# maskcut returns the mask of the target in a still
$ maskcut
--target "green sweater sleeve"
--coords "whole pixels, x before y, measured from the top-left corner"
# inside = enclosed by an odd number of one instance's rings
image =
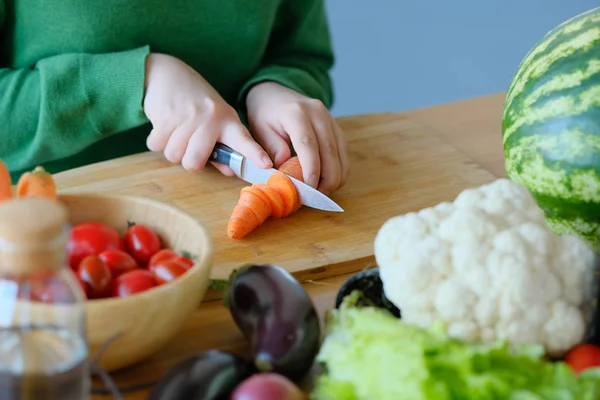
[[[283,0],[262,65],[241,89],[238,99],[238,106],[245,115],[245,100],[248,92],[255,84],[266,81],[274,81],[309,97],[319,99],[328,107],[332,106],[334,99],[331,80],[329,72],[334,63],[334,57],[325,7],[323,0]]]
[[[42,59],[30,68],[8,68],[5,63],[0,70],[0,157],[12,171],[73,155],[104,137],[141,125],[147,121],[142,107],[145,76],[145,60],[150,51],[147,46],[127,51],[102,54],[62,54]],[[2,20],[2,1],[0,1],[0,28]]]

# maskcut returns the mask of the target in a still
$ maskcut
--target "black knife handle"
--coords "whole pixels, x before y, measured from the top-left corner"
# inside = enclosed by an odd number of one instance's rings
[[[210,161],[230,166],[231,162],[232,154],[235,154],[234,150],[225,145],[221,144],[222,143],[217,143],[214,148],[209,159]]]

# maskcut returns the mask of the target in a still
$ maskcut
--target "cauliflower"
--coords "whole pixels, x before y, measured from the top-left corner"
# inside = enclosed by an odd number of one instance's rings
[[[376,236],[374,250],[386,297],[401,310],[403,320],[407,323],[426,328],[439,321],[443,321],[450,335],[457,338],[484,341],[505,340],[517,344],[541,344],[550,356],[561,356],[585,337],[588,314],[585,310],[593,297],[595,254],[586,242],[574,236],[557,236],[547,225],[542,211],[526,188],[508,179],[499,179],[489,184],[465,190],[452,202],[441,203],[436,206],[394,217],[385,222]]]

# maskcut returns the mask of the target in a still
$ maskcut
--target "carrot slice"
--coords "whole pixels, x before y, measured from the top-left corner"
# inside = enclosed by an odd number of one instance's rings
[[[302,181],[302,171],[296,156],[282,164],[282,170],[277,171],[271,175],[266,183],[259,183],[245,187],[241,190],[239,199],[229,219],[227,230],[229,238],[238,239],[246,236],[270,217],[279,218],[288,216],[302,206],[295,185],[291,182],[290,175]]]
[[[54,179],[51,174],[45,171],[44,167],[38,166],[33,171],[22,174],[17,184],[17,197],[40,197],[52,199],[57,199],[58,195]]]
[[[278,170],[303,182],[303,173],[298,156],[292,157],[282,164]]]
[[[267,197],[271,207],[271,217],[276,218],[282,218],[284,211],[284,205],[283,200],[279,192],[270,186],[266,184],[259,183],[254,185],[258,189]]]
[[[268,178],[267,184],[277,190],[282,198],[285,206],[283,217],[290,215],[298,205],[299,199],[298,194],[296,188],[287,175],[280,171],[276,171]]]
[[[7,200],[12,198],[12,182],[9,170],[5,164],[0,159],[0,202]]]
[[[230,238],[240,238],[245,236],[265,221],[271,214],[270,204],[263,199],[267,197],[254,186],[250,186],[242,188],[239,200],[233,211],[228,223],[227,231]]]
[[[252,212],[256,215],[259,224],[262,224],[271,214],[270,202],[265,194],[254,186],[250,186],[242,189],[239,203],[244,205]]]

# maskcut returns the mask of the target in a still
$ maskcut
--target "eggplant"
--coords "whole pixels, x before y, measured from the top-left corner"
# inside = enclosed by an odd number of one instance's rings
[[[236,355],[228,352],[217,350],[211,350],[184,360],[176,365],[161,378],[148,397],[149,400],[229,400],[231,395],[239,384],[257,372],[251,363]]]
[[[345,297],[349,295],[356,290],[360,291],[362,295],[360,300],[356,305],[357,307],[366,306],[384,308],[397,318],[401,318],[401,312],[394,304],[389,301],[385,295],[383,288],[383,283],[380,278],[379,269],[377,267],[362,271],[352,276],[343,283],[337,294],[335,304],[335,308],[339,308]]]
[[[261,372],[273,372],[282,375],[295,382],[302,380],[311,368],[320,346],[320,321],[312,301],[300,283],[284,269],[276,265],[256,264],[243,267],[232,274],[226,302],[236,324],[250,343],[251,357],[256,368]]]

